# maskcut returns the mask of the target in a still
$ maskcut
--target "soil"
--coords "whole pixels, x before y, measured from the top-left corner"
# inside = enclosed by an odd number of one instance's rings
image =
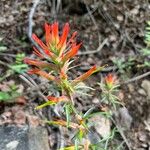
[[[108,65],[103,71],[88,79],[87,84],[96,88],[96,92],[93,92],[93,97],[88,98],[84,101],[77,97],[76,104],[80,110],[85,111],[93,105],[95,104],[100,95],[100,91],[96,83],[101,81],[104,76],[110,72],[116,74],[120,82],[124,82],[134,77],[145,73],[150,70],[148,67],[139,68],[138,66],[142,64],[144,60],[150,60],[146,57],[142,60],[140,56],[140,50],[145,46],[144,41],[144,34],[146,23],[150,16],[150,2],[147,0],[113,0],[115,1],[107,0],[89,0],[81,1],[77,0],[73,1],[69,0],[60,1],[60,6],[57,2],[58,9],[54,9],[52,1],[42,0],[36,7],[32,23],[33,27],[33,32],[38,34],[43,39],[43,26],[45,22],[51,23],[57,20],[62,28],[65,22],[69,22],[71,30],[71,32],[78,31],[78,42],[83,41],[83,45],[77,58],[74,64],[80,64],[81,67],[72,69],[71,77],[74,78],[89,69],[93,65],[95,64],[99,66]],[[38,112],[34,110],[34,107],[38,105],[39,101],[38,102],[39,97],[36,93],[36,90],[30,91],[29,85],[25,81],[20,78],[20,74],[16,73],[7,76],[9,67],[8,65],[14,63],[16,54],[24,52],[26,56],[33,57],[32,52],[32,45],[33,45],[28,36],[29,26],[29,14],[33,5],[33,1],[31,0],[22,1],[18,0],[1,0],[0,5],[0,31],[0,61],[4,63],[0,63],[0,78],[6,75],[6,78],[0,81],[0,90],[5,91],[9,90],[8,82],[12,81],[17,85],[18,89],[22,89],[22,95],[19,100],[14,98],[13,102],[1,102],[0,104],[1,118],[5,114],[9,119],[1,123],[11,123],[22,124],[30,122],[25,120],[30,116],[39,116],[39,118],[44,118],[48,117],[49,113],[53,114],[53,111],[48,109],[41,110]],[[132,123],[130,129],[126,130],[125,135],[130,144],[131,149],[136,150],[150,150],[150,99],[147,92],[149,89],[142,86],[143,81],[150,85],[150,75],[144,78],[121,86],[120,90],[121,90],[122,99],[132,118]],[[122,73],[113,61],[113,60],[121,59],[125,62],[129,62],[128,67],[124,68]],[[59,129],[47,127],[51,136],[51,147],[55,146],[55,137],[54,133]],[[21,120],[19,118],[15,118],[15,109],[19,108],[22,115]],[[46,83],[42,87],[42,92],[46,95],[48,92],[47,87],[50,88]],[[46,81],[35,77],[32,78],[39,84]],[[94,53],[91,52],[94,51],[104,42],[104,44],[100,50]],[[134,58],[130,63],[129,58]],[[37,125],[42,123],[37,121]],[[86,52],[89,54],[84,54]],[[25,113],[29,115],[24,115]]]

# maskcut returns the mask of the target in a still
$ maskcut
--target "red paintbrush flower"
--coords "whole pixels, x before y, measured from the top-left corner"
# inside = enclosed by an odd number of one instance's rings
[[[74,92],[74,89],[77,84],[85,80],[86,79],[101,68],[96,68],[96,66],[94,66],[88,71],[82,75],[78,77],[72,81],[68,80],[68,78],[67,73],[69,69],[69,65],[71,64],[70,58],[71,60],[78,52],[79,48],[80,48],[82,43],[76,43],[76,38],[77,32],[74,32],[70,38],[71,39],[67,39],[69,32],[70,28],[68,23],[65,24],[62,30],[62,34],[60,36],[59,33],[59,26],[57,22],[56,22],[51,25],[45,23],[45,43],[36,36],[38,35],[33,34],[32,37],[34,41],[38,44],[42,51],[39,51],[37,48],[33,47],[34,51],[34,54],[39,57],[39,59],[35,59],[25,58],[24,62],[35,67],[35,68],[28,71],[28,73],[33,74],[35,74],[43,77],[49,80],[56,82],[57,85],[63,89],[61,90],[65,91],[65,93],[67,96]],[[58,98],[54,97],[47,97],[52,99],[52,101],[57,101],[62,100],[62,97]]]
[[[80,44],[76,44],[75,37],[76,39],[77,32],[74,32],[69,40],[67,42],[67,38],[69,33],[70,28],[68,23],[67,22],[63,28],[62,34],[59,37],[59,27],[57,22],[56,22],[51,25],[45,23],[45,43],[38,38],[36,34],[33,34],[32,37],[34,41],[38,44],[43,51],[44,52],[40,52],[37,48],[33,47],[34,51],[33,51],[35,55],[36,55],[41,59],[45,58],[47,60],[51,60],[52,62],[53,63],[44,62],[46,61],[41,61],[37,59],[33,59],[25,58],[25,63],[35,66],[38,68],[46,68],[57,71],[57,72],[63,79],[67,78],[67,71],[70,63],[69,62],[70,59],[74,57],[77,53],[81,45],[81,42]],[[36,74],[42,75],[43,77],[43,73],[36,72]]]
[[[63,31],[61,36],[59,36],[59,27],[57,22],[56,22],[51,25],[45,23],[45,39],[46,43],[43,43],[34,33],[32,36],[33,40],[39,45],[45,54],[46,55],[45,58],[47,57],[51,59],[54,63],[63,63],[68,60],[75,56],[77,54],[79,47],[80,49],[81,44],[75,44],[75,38],[77,34],[77,32],[74,32],[71,37],[70,40],[67,41],[67,37],[69,33],[69,25],[67,22],[63,28]],[[41,54],[34,46],[34,53],[38,56],[42,58],[45,55]]]

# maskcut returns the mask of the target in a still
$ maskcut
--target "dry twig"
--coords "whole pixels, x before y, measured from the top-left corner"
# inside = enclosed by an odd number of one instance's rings
[[[97,30],[99,29],[98,28],[98,26],[94,17],[92,14],[92,13],[89,7],[86,3],[85,0],[84,1],[85,6],[86,4],[86,8],[91,19],[93,23]],[[100,43],[100,35],[99,30],[98,33],[99,41]]]
[[[43,51],[33,39],[32,37],[33,31],[33,27],[32,29],[33,23],[33,17],[37,7],[40,2],[40,0],[35,0],[31,9],[29,13],[29,17],[28,21],[29,19],[28,26],[28,36],[33,45],[44,55],[45,55],[43,52]]]
[[[128,141],[120,125],[112,118],[111,121],[112,119],[112,121],[115,125],[123,139],[126,144],[126,145],[128,148],[128,150],[132,150],[131,147],[131,146]]]
[[[136,81],[141,79],[145,77],[150,75],[150,71],[149,71],[145,73],[136,77],[134,77],[122,83],[123,84],[128,84],[128,83]]]
[[[101,51],[104,46],[108,41],[108,38],[107,38],[100,44],[99,44],[98,48],[95,50],[90,50],[83,52],[79,52],[78,55],[83,55],[94,54]]]
[[[30,86],[33,88],[35,87],[37,90],[38,95],[44,99],[46,101],[48,101],[46,97],[44,95],[40,90],[40,89],[33,79],[29,76],[26,74],[24,73],[21,75],[18,76],[23,80]]]

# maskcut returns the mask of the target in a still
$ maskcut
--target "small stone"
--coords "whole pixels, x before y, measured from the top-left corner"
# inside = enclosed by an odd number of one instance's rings
[[[128,95],[127,95],[130,100],[132,97],[130,94]]]
[[[93,64],[94,62],[94,61],[90,56],[87,60],[87,61],[89,64]]]
[[[5,112],[0,116],[5,120],[11,117],[12,115],[13,114],[9,111],[7,112]]]
[[[148,121],[144,121],[145,127],[145,128],[150,134],[150,112],[147,120]]]
[[[13,114],[9,111],[7,112],[5,112],[1,115],[3,115],[8,118]]]
[[[118,29],[120,29],[120,25],[117,23],[115,23],[114,26]]]
[[[48,141],[48,134],[46,129],[42,127],[38,126],[40,127],[33,128],[26,125],[24,126],[18,127],[13,125],[9,125],[7,126],[0,126],[0,150],[50,150]]]
[[[118,3],[122,1],[120,0],[114,0]]]
[[[134,150],[141,150],[145,150],[145,148],[140,148],[136,149],[138,148],[136,146]]]
[[[2,17],[0,17],[0,24],[4,24],[6,22],[6,18]]]
[[[9,5],[5,4],[7,5],[4,5],[4,7],[9,9]]]
[[[117,37],[114,35],[110,35],[109,38],[111,42],[113,42],[117,40]]]
[[[139,133],[139,141],[143,142],[147,140],[147,138],[145,134],[146,133]]]
[[[20,110],[18,110],[18,112],[14,114],[14,123],[18,124],[19,125],[25,124],[26,122],[26,116],[24,111]]]
[[[140,11],[136,8],[133,9],[129,12],[134,15],[137,15],[139,12]]]
[[[0,121],[0,125],[8,124],[12,124],[13,123],[11,119],[7,119],[2,121],[1,119]]]
[[[143,142],[141,146],[144,148],[147,148],[148,146],[148,145],[144,143]]]
[[[15,140],[16,141],[12,141],[7,144],[6,147],[8,150],[16,150],[17,146],[18,146],[19,142]]]
[[[141,86],[146,92],[148,96],[148,99],[150,99],[150,81],[148,80],[143,80]]]
[[[14,10],[13,9],[12,14],[15,15],[19,14],[19,11],[18,10]]]
[[[119,109],[120,123],[122,127],[124,127],[126,129],[130,129],[132,121],[133,120],[130,114],[129,113],[127,108],[125,107],[121,107],[123,108],[119,108]]]
[[[123,91],[120,91],[118,94],[118,97],[122,102],[124,98],[124,94]]]
[[[123,15],[118,15],[117,18],[118,21],[123,21],[124,19]]]
[[[5,38],[2,37],[0,37],[0,41],[1,41]],[[0,47],[1,47],[1,46],[0,45]]]
[[[27,118],[28,121],[30,126],[35,127],[39,126],[40,122],[40,119],[36,116],[34,116],[28,115]]]
[[[18,84],[18,88],[17,92],[19,93],[23,93],[24,87],[21,83],[19,86]]]
[[[94,127],[97,132],[98,133],[104,138],[110,135],[111,129],[111,124],[109,119],[103,116],[99,115],[95,115],[89,119],[89,122],[93,122],[92,126]]]
[[[131,93],[134,92],[134,86],[132,84],[128,84],[128,88]]]
[[[14,20],[13,14],[12,16],[11,14],[8,18],[9,22],[13,22]]]
[[[99,99],[97,98],[93,98],[92,102],[95,104],[98,104],[99,103]]]
[[[139,89],[138,92],[140,95],[146,96],[146,92],[142,89]]]
[[[84,1],[86,5],[90,5],[93,4],[93,0],[86,0]]]

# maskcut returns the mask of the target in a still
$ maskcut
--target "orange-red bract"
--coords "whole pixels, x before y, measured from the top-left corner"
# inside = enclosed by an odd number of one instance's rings
[[[114,75],[110,73],[105,77],[105,81],[108,87],[109,85],[110,89],[115,83],[116,79],[116,75],[115,77]]]
[[[48,58],[52,60],[51,61],[55,62],[54,63],[59,61],[59,63],[63,63],[68,60],[75,56],[77,54],[79,47],[80,49],[81,43],[76,45],[75,39],[77,32],[74,32],[70,39],[67,43],[67,39],[69,32],[69,25],[67,22],[65,25],[62,33],[60,37],[59,34],[59,26],[57,22],[56,22],[51,25],[45,23],[45,39],[46,43],[45,43],[39,39],[37,35],[35,34],[32,35],[33,40],[40,46],[43,51],[45,55],[45,56],[42,54],[34,47],[34,52],[37,56],[42,57]]]
[[[56,81],[58,80],[53,76],[54,75],[49,74],[46,72],[36,68],[37,69],[32,69],[27,72],[30,74],[36,74],[41,76],[49,80]]]
[[[47,99],[50,101],[57,103],[63,101],[67,101],[69,99],[65,96],[56,97],[52,96],[47,96]]]
[[[90,76],[95,72],[96,72],[97,69],[95,64],[92,68],[82,75],[73,80],[73,84],[77,84],[77,83],[81,82],[86,79]]]

